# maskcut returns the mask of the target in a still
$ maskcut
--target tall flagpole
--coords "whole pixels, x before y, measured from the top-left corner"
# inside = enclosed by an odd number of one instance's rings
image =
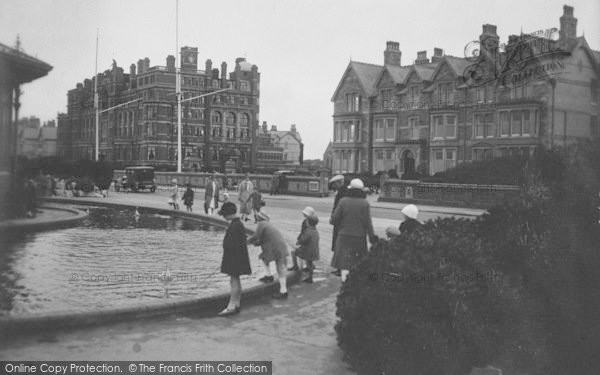
[[[177,141],[178,141],[177,148],[177,173],[182,173],[182,158],[181,145],[182,141],[181,122],[181,90],[180,67],[180,56],[178,44],[178,8],[179,0],[176,0],[176,66],[176,86],[177,108],[177,132],[178,136]]]
[[[99,33],[97,28],[96,52],[95,76],[94,95],[95,119],[95,161],[99,161],[99,111],[98,88],[98,33]]]

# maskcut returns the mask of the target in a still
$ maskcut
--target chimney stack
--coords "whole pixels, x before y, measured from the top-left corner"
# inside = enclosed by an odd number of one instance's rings
[[[417,52],[417,58],[415,61],[415,63],[416,65],[429,63],[429,59],[427,57],[427,51],[421,51]]]
[[[434,48],[434,53],[431,59],[431,62],[436,63],[434,62],[439,62],[443,60],[443,50],[440,48],[436,48],[438,47]]]
[[[147,56],[144,60],[144,72],[148,72],[150,65],[150,60]]]
[[[140,74],[144,73],[144,61],[141,59],[139,59],[137,63],[137,66],[138,74]]]
[[[559,37],[561,41],[567,41],[575,39],[576,37],[577,20],[574,16],[574,8],[570,6],[564,5],[563,10],[563,14],[560,18],[560,26]]]
[[[271,127],[271,131],[277,131],[277,126],[276,125],[272,125]]]
[[[386,49],[384,52],[384,65],[401,66],[401,52],[399,48],[399,43],[392,41],[387,41],[386,45]]]
[[[176,71],[175,64],[175,57],[172,55],[168,55],[166,59],[166,64],[168,73],[169,72],[174,72]]]
[[[222,87],[225,87],[225,85],[227,77],[227,64],[226,62],[222,62],[221,67],[221,73]]]
[[[291,127],[291,132],[295,134],[297,132],[296,128],[296,124],[292,124]]]

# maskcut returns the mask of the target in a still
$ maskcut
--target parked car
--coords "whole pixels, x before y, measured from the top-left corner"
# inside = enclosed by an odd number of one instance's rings
[[[146,166],[136,166],[134,167],[129,167],[125,168],[125,176],[115,184],[115,188],[118,192],[121,189],[125,190],[129,189],[134,192],[141,190],[149,189],[152,193],[156,191],[154,168]]]

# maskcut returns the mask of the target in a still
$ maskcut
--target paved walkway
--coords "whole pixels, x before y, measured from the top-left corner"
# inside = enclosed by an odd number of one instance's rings
[[[353,374],[342,360],[342,353],[337,346],[334,328],[336,322],[335,303],[341,280],[329,273],[331,228],[327,221],[334,197],[318,198],[266,195],[268,213],[290,242],[294,242],[301,224],[300,208],[310,204],[320,213],[321,221],[318,227],[321,237],[321,261],[317,263],[314,284],[291,285],[287,301],[277,301],[266,298],[257,301],[242,303],[242,314],[228,318],[199,318],[192,315],[122,323],[101,327],[84,328],[58,332],[41,332],[34,336],[12,338],[0,341],[0,360],[58,360],[273,360],[273,374]],[[103,201],[161,208],[166,208],[167,193],[160,191],[154,194],[110,193],[108,198],[80,198],[89,201]],[[440,213],[444,216],[454,214],[463,215],[478,214],[483,211],[436,207],[421,207],[425,219],[436,216]],[[402,204],[376,202],[370,197],[373,208],[391,211],[391,217],[396,216]],[[374,217],[375,230],[382,237],[387,225],[398,223],[392,219]],[[197,191],[195,208],[202,208],[203,191]],[[254,229],[254,225],[249,223],[248,228]]]

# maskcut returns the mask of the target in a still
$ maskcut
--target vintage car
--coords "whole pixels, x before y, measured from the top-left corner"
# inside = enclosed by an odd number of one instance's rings
[[[121,189],[126,190],[128,189],[134,192],[141,190],[149,189],[151,192],[155,192],[156,188],[154,177],[154,168],[146,166],[125,167],[125,176],[115,184],[115,188],[118,192]]]

